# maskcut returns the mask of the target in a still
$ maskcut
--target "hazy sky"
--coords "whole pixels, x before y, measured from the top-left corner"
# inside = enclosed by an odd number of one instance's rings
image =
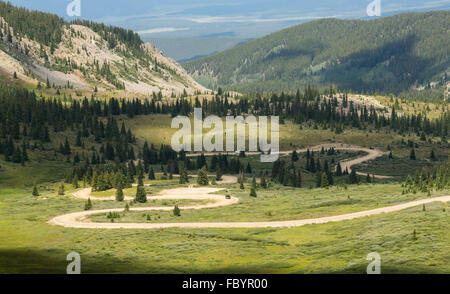
[[[367,18],[366,7],[373,0],[317,0],[313,1],[295,0],[162,0],[81,0],[81,18],[104,22],[133,29],[147,36],[156,38],[205,37],[224,36],[244,38],[252,38],[261,36],[295,24],[324,17],[353,18]],[[381,0],[381,7],[382,17],[406,11],[419,11],[441,9],[450,9],[450,0]],[[66,7],[73,0],[10,0],[15,5],[55,13],[68,19],[72,19],[66,15]]]

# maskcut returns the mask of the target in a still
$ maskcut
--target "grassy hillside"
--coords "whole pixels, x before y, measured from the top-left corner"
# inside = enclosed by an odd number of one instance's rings
[[[450,21],[450,11],[437,11],[422,13],[408,13],[369,21],[355,20],[324,19],[295,26],[253,41],[212,56],[185,63],[184,67],[198,81],[211,88],[221,86],[240,91],[278,91],[295,90],[309,84],[321,85],[323,87],[334,85],[340,89],[350,89],[360,92],[366,91],[388,93],[398,93],[416,87],[437,87],[446,83],[449,77],[444,73],[449,71],[450,61],[448,54],[450,34],[447,28]]]

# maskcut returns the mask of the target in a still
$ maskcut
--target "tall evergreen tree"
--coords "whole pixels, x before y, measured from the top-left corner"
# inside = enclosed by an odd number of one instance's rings
[[[203,186],[207,186],[209,184],[209,180],[207,172],[206,166],[202,166],[204,167],[200,169],[198,173],[197,182],[199,185]]]

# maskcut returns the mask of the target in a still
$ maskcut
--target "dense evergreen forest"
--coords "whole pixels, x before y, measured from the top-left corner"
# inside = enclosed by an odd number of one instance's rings
[[[358,93],[406,94],[412,89],[421,87],[438,89],[447,83],[450,64],[448,50],[450,11],[435,11],[421,13],[406,13],[368,21],[360,20],[323,19],[291,27],[211,56],[199,59],[183,64],[187,71],[207,87],[214,88],[221,86],[229,90],[234,90],[244,93],[294,91],[311,83],[323,89],[332,85],[341,90],[351,90]]]
[[[143,43],[138,34],[130,30],[112,26],[108,26],[104,24],[81,20],[75,20],[71,22],[67,22],[63,19],[56,15],[37,11],[31,11],[25,8],[18,8],[7,2],[0,1],[0,16],[3,17],[8,24],[15,29],[15,32],[21,36],[25,36],[40,43],[50,47],[60,44],[64,26],[71,24],[77,24],[89,27],[94,31],[100,34],[109,44],[111,49],[115,48],[119,41],[138,51]]]
[[[84,99],[67,102],[39,97],[32,91],[12,87],[2,84],[0,88],[0,153],[4,155],[5,159],[20,163],[27,160],[26,150],[31,148],[29,142],[34,141],[33,149],[40,147],[37,143],[52,142],[52,135],[69,131],[76,139],[76,146],[83,147],[83,138],[90,138],[102,145],[99,152],[91,150],[91,158],[85,160],[92,163],[104,163],[108,160],[112,161],[125,162],[139,158],[144,160],[146,173],[149,165],[158,163],[167,164],[169,160],[187,160],[184,156],[174,153],[169,146],[154,147],[146,145],[141,149],[135,145],[135,138],[131,131],[124,126],[118,127],[116,116],[125,115],[130,118],[138,115],[161,114],[169,114],[173,117],[180,115],[191,115],[195,107],[201,107],[205,115],[215,114],[219,116],[234,115],[279,115],[281,123],[288,119],[300,125],[307,123],[317,128],[329,129],[339,134],[344,128],[370,129],[379,130],[385,128],[402,134],[413,132],[425,140],[428,136],[441,137],[442,142],[446,142],[450,120],[448,113],[444,113],[440,118],[432,120],[419,114],[398,116],[394,109],[389,117],[372,107],[356,106],[345,97],[339,103],[331,91],[322,95],[317,89],[308,86],[303,93],[299,91],[294,95],[283,94],[264,97],[260,95],[250,98],[243,98],[233,102],[225,95],[218,95],[212,100],[189,99],[181,98],[177,99],[161,100],[157,97],[144,100],[111,99],[107,100]],[[64,155],[73,156],[73,162],[79,162],[79,155],[71,152],[70,144],[67,139],[64,145],[52,146]],[[233,163],[231,169],[237,171],[241,169],[239,163]],[[188,169],[200,167],[186,163]],[[136,157],[135,149],[140,151]],[[228,163],[224,163],[228,167]]]

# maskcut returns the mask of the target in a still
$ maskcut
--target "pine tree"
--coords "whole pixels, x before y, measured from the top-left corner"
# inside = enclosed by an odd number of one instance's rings
[[[254,178],[253,177],[252,184],[250,192],[250,196],[253,197],[257,197],[256,188],[257,188],[256,185],[256,179]]]
[[[143,183],[144,176],[143,171],[144,170],[140,169],[138,171],[138,186],[144,186],[144,181]]]
[[[209,183],[209,179],[207,173],[206,166],[205,166],[199,170],[197,179],[197,183],[202,186],[207,186]]]
[[[247,163],[246,172],[248,174],[252,174],[252,169],[250,163],[250,162]]]
[[[176,216],[181,216],[181,212],[178,206],[179,205],[175,205],[174,209],[173,210],[173,215]]]
[[[326,172],[323,172],[321,177],[321,181],[320,186],[321,188],[325,188],[329,186],[329,184],[328,177]]]
[[[358,183],[358,178],[356,172],[355,168],[354,170],[353,168],[349,176],[349,184],[354,184]]]
[[[63,190],[65,190],[64,183],[61,183],[58,190],[58,195],[62,196],[65,195],[65,191]]]
[[[91,210],[93,206],[91,201],[89,197],[86,203],[85,202],[85,206],[84,210]]]
[[[415,149],[413,149],[415,148],[411,149],[410,155],[410,159],[412,160],[416,160],[416,158]]]
[[[430,158],[432,161],[436,161],[437,160],[434,150],[431,150],[430,157]]]
[[[147,198],[145,188],[142,186],[138,186],[137,189],[135,199],[136,202],[141,203],[145,203],[147,202]]]
[[[123,190],[121,184],[117,187],[116,192],[116,201],[120,202],[124,201],[124,195]]]
[[[338,163],[336,169],[336,176],[340,177],[341,175],[342,177],[342,168],[340,164],[341,163]]]
[[[36,197],[39,196],[38,187],[37,189],[36,183],[33,187],[32,195]]]
[[[321,183],[322,181],[322,174],[319,172],[317,172],[316,175],[316,187],[319,188],[323,185]]]
[[[261,176],[260,182],[260,186],[264,189],[268,188],[267,187],[267,183],[264,175],[263,173]]]
[[[217,169],[216,174],[216,178],[215,176],[216,181],[222,181],[222,176],[223,174],[221,168]]]
[[[291,158],[292,162],[297,162],[299,159],[298,155],[295,149],[292,153],[292,154]]]
[[[76,174],[75,174],[72,181],[72,186],[73,184],[74,189],[78,189],[79,187],[78,179],[78,175]]]
[[[180,172],[179,183],[182,184],[188,183],[189,180],[187,172],[185,167],[183,166],[185,165],[181,165],[180,168]]]
[[[154,167],[151,167],[149,172],[148,179],[151,180],[155,180],[155,174],[153,168]]]

